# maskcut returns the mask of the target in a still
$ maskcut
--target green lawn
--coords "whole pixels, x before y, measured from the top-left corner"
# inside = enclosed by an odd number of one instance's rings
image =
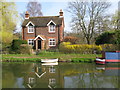
[[[3,61],[7,59],[10,59],[10,57],[13,61],[15,59],[24,60],[22,59],[27,60],[32,60],[33,62],[33,59],[36,60],[44,58],[49,58],[47,59],[52,58],[59,58],[61,60],[71,60],[73,57],[73,61],[74,60],[81,58],[84,59],[82,58],[87,59],[87,58],[91,59],[89,58],[94,59],[97,57],[101,57],[101,55],[99,54],[73,54],[75,53],[71,54],[65,54],[58,52],[50,52],[44,51],[39,54],[37,55],[20,54],[6,54],[2,55]]]

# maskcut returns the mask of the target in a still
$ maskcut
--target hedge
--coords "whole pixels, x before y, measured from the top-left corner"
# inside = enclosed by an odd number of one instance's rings
[[[21,44],[27,44],[27,41],[25,40],[15,39],[12,41],[11,50],[10,48],[10,53],[20,53],[20,48]]]
[[[72,44],[69,42],[64,42],[60,44],[59,49],[61,52],[68,53],[77,53],[86,54],[90,54],[97,53],[98,54],[102,52],[100,51],[115,51],[116,50],[116,46],[112,44],[97,45],[93,45],[83,44]]]

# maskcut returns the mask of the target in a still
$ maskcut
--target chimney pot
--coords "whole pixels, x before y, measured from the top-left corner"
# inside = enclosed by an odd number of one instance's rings
[[[28,11],[26,11],[25,18],[25,19],[29,19],[29,15]]]
[[[59,16],[62,17],[63,17],[63,13],[62,9],[60,9]]]

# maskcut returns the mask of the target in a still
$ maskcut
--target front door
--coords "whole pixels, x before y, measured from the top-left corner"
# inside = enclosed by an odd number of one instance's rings
[[[38,40],[38,49],[41,49],[41,40]]]

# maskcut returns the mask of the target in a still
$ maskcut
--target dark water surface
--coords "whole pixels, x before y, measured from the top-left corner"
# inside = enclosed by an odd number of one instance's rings
[[[50,89],[55,88],[120,88],[119,84],[118,82],[120,77],[118,73],[119,73],[120,68],[118,64],[97,65],[94,63],[60,63],[57,65],[46,65],[39,63],[3,63],[2,66],[2,88],[52,88]]]

